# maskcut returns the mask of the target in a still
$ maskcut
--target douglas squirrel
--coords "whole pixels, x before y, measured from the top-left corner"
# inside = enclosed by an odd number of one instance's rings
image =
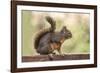
[[[50,16],[46,16],[45,18],[47,22],[51,25],[51,27],[43,30],[39,32],[39,33],[36,37],[35,39],[34,46],[38,54],[39,53],[41,55],[48,55],[50,58],[51,60],[52,58],[50,54],[55,54],[54,51],[57,50],[60,55],[63,55],[61,51],[61,46],[65,40],[71,38],[72,37],[72,33],[65,27],[67,26],[63,26],[61,30],[62,31],[56,32],[55,33],[56,25],[56,21],[52,18]]]

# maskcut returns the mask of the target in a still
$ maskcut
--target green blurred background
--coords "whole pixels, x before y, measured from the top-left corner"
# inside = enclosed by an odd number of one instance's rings
[[[65,26],[71,31],[73,36],[72,38],[67,40],[62,44],[61,49],[62,47],[62,52],[66,54],[84,54],[82,53],[86,54],[90,52],[89,50],[90,46],[90,33],[89,29],[90,31],[89,14],[81,13],[65,13],[61,12],[63,13],[59,12],[45,12],[31,11],[27,11],[23,10],[22,13],[22,56],[30,56],[37,55],[37,54],[34,48],[34,38],[35,38],[37,33],[41,30],[46,29],[44,28],[48,28],[50,27],[50,23],[49,25],[47,21],[46,23],[45,16],[51,16],[56,22],[56,29],[57,27],[56,31],[60,31],[63,26]]]

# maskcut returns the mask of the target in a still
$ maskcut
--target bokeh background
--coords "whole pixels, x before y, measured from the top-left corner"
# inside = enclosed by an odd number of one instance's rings
[[[63,26],[65,26],[71,31],[73,36],[72,38],[67,40],[62,44],[61,49],[62,47],[62,52],[66,54],[89,54],[90,50],[90,31],[89,14],[83,13],[71,13],[55,12],[49,12],[29,11],[23,10],[22,13],[22,56],[30,56],[37,55],[37,54],[34,48],[34,38],[35,38],[37,33],[41,30],[46,29],[44,28],[49,28],[50,26],[50,24],[45,20],[45,16],[51,16],[56,22],[56,31],[60,31]]]

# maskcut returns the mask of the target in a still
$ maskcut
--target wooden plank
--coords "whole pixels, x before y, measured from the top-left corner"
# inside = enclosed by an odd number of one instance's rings
[[[52,55],[52,61],[63,60],[80,60],[89,59],[90,57],[90,55],[88,54],[70,54],[66,55],[63,55],[65,56],[59,55]],[[44,61],[51,61],[49,57],[47,56],[49,55],[38,55],[34,56],[23,56],[22,58],[22,62],[31,62]]]

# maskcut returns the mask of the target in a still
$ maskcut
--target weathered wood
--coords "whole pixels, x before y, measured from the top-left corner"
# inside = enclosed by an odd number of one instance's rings
[[[62,60],[80,60],[89,59],[90,57],[90,55],[88,54],[69,54],[67,55],[63,55],[65,56],[59,55],[53,55],[53,60],[51,61]],[[48,55],[39,55],[35,56],[23,56],[22,58],[22,62],[32,62],[45,61],[50,61],[50,57],[49,59]]]

